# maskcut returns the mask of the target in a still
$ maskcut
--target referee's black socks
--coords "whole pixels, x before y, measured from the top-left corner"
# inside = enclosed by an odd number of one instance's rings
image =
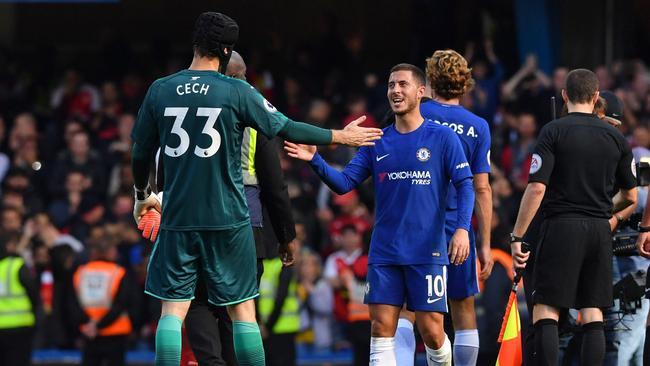
[[[581,365],[602,365],[605,354],[605,346],[604,323],[601,321],[587,323],[582,325],[583,333],[581,353]]]
[[[557,365],[558,361],[559,337],[558,339],[558,321],[551,319],[539,319],[534,325],[535,337],[534,341],[535,347],[534,357],[535,361],[535,365],[542,366],[553,366]]]

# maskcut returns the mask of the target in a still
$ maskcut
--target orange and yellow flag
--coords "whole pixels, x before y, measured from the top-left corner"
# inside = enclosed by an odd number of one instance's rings
[[[496,363],[496,366],[522,366],[522,350],[521,325],[516,295],[514,291],[510,293],[509,301],[507,306],[498,340],[501,344],[500,349]]]

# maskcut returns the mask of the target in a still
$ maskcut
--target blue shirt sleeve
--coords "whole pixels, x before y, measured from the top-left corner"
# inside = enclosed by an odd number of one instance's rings
[[[489,158],[491,143],[491,137],[489,129],[487,122],[481,121],[484,122],[483,127],[479,132],[477,140],[478,140],[478,145],[472,157],[471,166],[471,170],[473,174],[484,173],[490,173],[490,163]]]
[[[457,228],[462,228],[469,231],[471,223],[471,219],[474,203],[474,193],[471,180],[472,174],[461,144],[453,131],[449,130],[445,139],[444,157],[445,167],[448,176],[457,191]]]
[[[350,191],[360,184],[371,175],[372,169],[371,159],[369,158],[370,152],[368,147],[362,147],[357,152],[351,161],[345,167],[341,172],[329,166],[321,156],[317,152],[309,163],[312,168],[328,187],[338,194],[343,194]]]

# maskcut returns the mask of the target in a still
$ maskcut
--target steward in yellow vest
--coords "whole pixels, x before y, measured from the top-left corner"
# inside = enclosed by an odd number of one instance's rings
[[[296,356],[295,339],[300,328],[299,305],[297,290],[296,272],[294,267],[283,268],[281,258],[264,259],[264,270],[260,283],[258,305],[258,317],[262,325],[266,356],[267,366],[290,366],[295,365]]]
[[[19,233],[1,233],[0,238],[0,365],[31,365],[31,355],[36,319],[36,310],[39,303],[38,290],[34,276],[26,266],[22,258],[16,254],[16,248],[20,238]]]

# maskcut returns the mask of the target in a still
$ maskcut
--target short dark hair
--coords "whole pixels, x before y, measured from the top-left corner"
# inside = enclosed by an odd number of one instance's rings
[[[239,33],[239,28],[236,22],[226,15],[215,12],[203,12],[197,19],[194,27],[193,38],[193,46],[195,51],[199,56],[211,58],[218,58],[222,59],[224,57],[223,48],[232,49],[237,41]]]
[[[401,63],[392,67],[390,71],[391,74],[398,71],[410,71],[415,79],[419,85],[425,85],[425,74],[422,69],[412,64],[405,63]]]
[[[566,79],[566,93],[568,98],[571,103],[589,103],[599,89],[599,82],[597,76],[592,71],[585,69],[576,69],[569,72]]]

